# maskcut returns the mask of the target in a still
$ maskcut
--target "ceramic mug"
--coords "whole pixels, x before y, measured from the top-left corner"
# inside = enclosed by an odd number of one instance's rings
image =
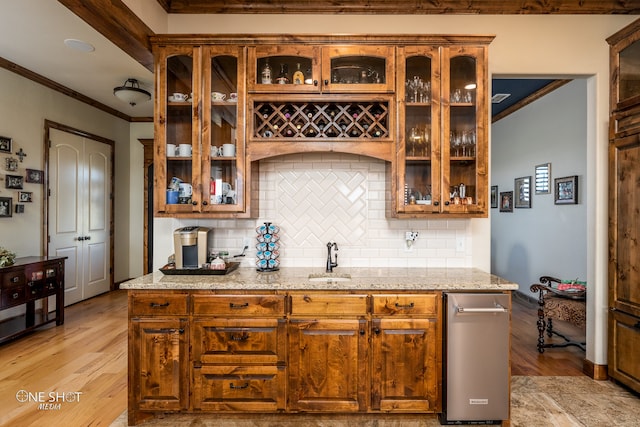
[[[189,144],[179,144],[178,149],[179,156],[184,157],[190,157],[192,153],[192,146]]]
[[[188,95],[183,93],[173,93],[173,97],[174,101],[178,102],[182,102],[187,100],[188,99]]]
[[[180,183],[179,186],[179,197],[190,197],[192,194],[192,185],[187,183]]]
[[[217,157],[222,156],[222,147],[212,146],[211,145],[210,152],[210,156],[213,157]]]
[[[219,92],[212,92],[211,95],[211,99],[214,101],[222,101],[226,98],[226,94]]]
[[[229,94],[229,100],[230,102],[234,102],[237,101],[238,95],[237,93],[233,92]]]
[[[166,203],[169,204],[178,204],[179,195],[179,191],[171,190],[167,190],[166,197]]]
[[[235,145],[233,144],[223,144],[222,147],[222,156],[225,157],[234,157],[236,153],[235,150]]]

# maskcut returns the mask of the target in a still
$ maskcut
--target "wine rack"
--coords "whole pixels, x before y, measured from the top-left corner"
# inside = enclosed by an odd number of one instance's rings
[[[390,139],[390,122],[389,101],[365,102],[269,102],[255,101],[253,105],[254,126],[253,138],[265,140],[299,138],[348,139]]]

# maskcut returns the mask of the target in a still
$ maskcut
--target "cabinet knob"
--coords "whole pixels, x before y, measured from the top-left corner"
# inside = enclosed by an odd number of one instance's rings
[[[439,201],[434,201],[434,206],[439,206],[440,202],[439,204]]]
[[[376,335],[379,335],[381,331],[379,328],[374,328],[374,330],[373,330]]]
[[[327,79],[324,80],[324,85],[327,86],[329,85],[329,80]]]
[[[316,86],[317,88],[318,84],[318,80],[314,80],[313,82],[314,86]]]
[[[450,205],[450,201],[445,201],[445,206],[449,206]]]
[[[202,205],[204,206],[208,205],[208,202],[205,200],[203,200]]]
[[[365,332],[362,328],[359,332],[361,336],[364,336],[365,334]]]
[[[197,206],[198,202],[195,200],[193,200],[192,203],[193,206]]]

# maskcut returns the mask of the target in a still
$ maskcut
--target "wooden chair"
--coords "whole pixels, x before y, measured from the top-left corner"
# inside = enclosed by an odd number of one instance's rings
[[[540,284],[531,284],[530,291],[539,293],[538,302],[538,317],[537,326],[539,334],[537,346],[539,353],[543,353],[545,348],[575,346],[585,351],[585,342],[575,341],[553,330],[553,319],[564,321],[568,322],[583,329],[586,327],[586,291],[562,291],[553,287],[553,283],[559,284],[562,280],[549,276],[541,276],[539,280]],[[549,338],[555,335],[563,339],[563,343],[545,343],[545,330]]]

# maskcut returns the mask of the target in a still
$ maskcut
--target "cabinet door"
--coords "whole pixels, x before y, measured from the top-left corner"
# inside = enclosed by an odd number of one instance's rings
[[[319,48],[312,46],[266,46],[250,47],[248,54],[248,68],[247,72],[248,90],[252,92],[275,93],[317,93],[321,90],[319,82],[320,77]]]
[[[156,56],[157,92],[155,96],[155,110],[154,195],[155,212],[159,213],[172,214],[198,212],[200,208],[199,204],[193,205],[192,190],[200,185],[200,160],[200,118],[198,105],[201,101],[200,56],[200,48],[166,46],[158,49]],[[169,194],[169,190],[179,192],[177,196],[173,193]]]
[[[372,319],[372,409],[384,411],[424,411],[435,412],[439,410],[438,387],[439,364],[437,363],[436,334],[436,319]]]
[[[187,369],[188,365],[188,346],[187,319],[161,319],[143,318],[130,321],[129,343],[131,343],[129,353],[129,408],[136,408],[140,410],[168,411],[187,409],[188,405],[188,390],[189,374]]]
[[[440,84],[439,73],[440,67],[439,50],[435,47],[405,47],[398,50],[397,87],[396,91],[399,105],[398,162],[398,186],[395,198],[397,211],[409,214],[434,213],[440,211],[441,190],[440,131]]]
[[[223,46],[219,47],[211,46],[203,50],[203,73],[204,79],[202,99],[203,110],[202,147],[201,158],[202,176],[200,181],[195,181],[193,202],[202,206],[202,211],[210,213],[233,213],[244,212],[246,208],[245,163],[245,118],[246,88],[244,74],[245,64],[243,48]]]
[[[395,53],[394,47],[390,46],[327,46],[322,48],[322,91],[338,93],[351,92],[393,92],[395,87],[395,63],[394,59]]]
[[[488,122],[486,91],[487,79],[486,47],[473,47],[457,46],[442,49],[442,112],[443,120],[441,153],[442,163],[442,178],[441,201],[443,205],[443,212],[478,216],[487,216],[488,169],[487,130]]]
[[[610,312],[609,319],[609,375],[614,379],[629,387],[637,392],[640,392],[640,363],[638,363],[638,352],[640,352],[640,318],[631,316],[618,311]]]
[[[353,412],[366,410],[367,392],[367,346],[368,342],[367,321],[363,319],[318,319],[312,320],[292,319],[289,325],[289,410],[296,411]]]

